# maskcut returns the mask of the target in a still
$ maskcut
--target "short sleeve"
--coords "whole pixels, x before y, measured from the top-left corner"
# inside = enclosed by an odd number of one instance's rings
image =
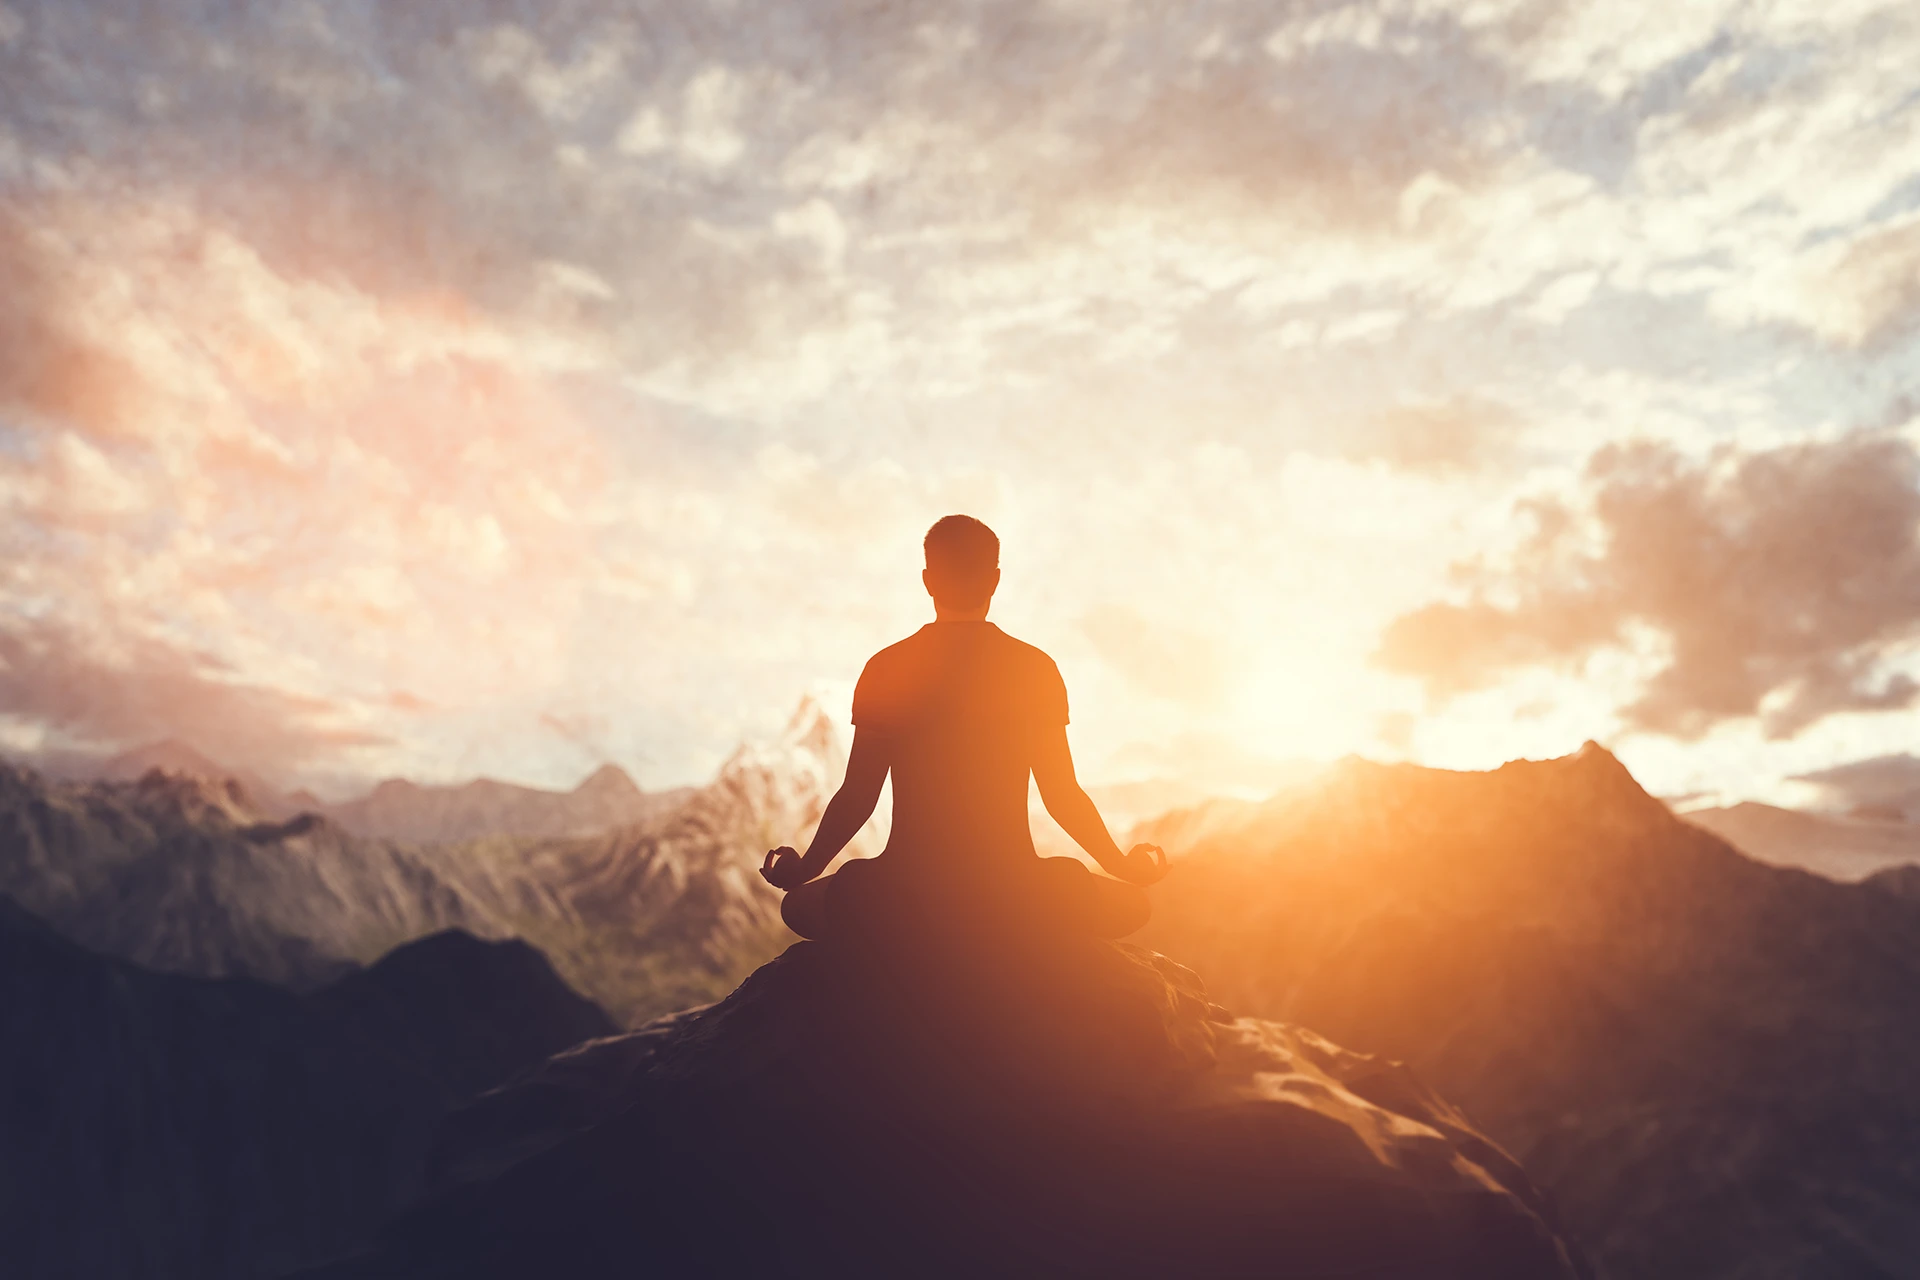
[[[1037,703],[1039,707],[1039,716],[1047,726],[1070,724],[1067,691],[1056,664],[1049,658],[1043,657],[1037,681]]]
[[[855,687],[852,706],[852,723],[856,726],[876,727],[886,717],[884,707],[889,700],[885,694],[884,672],[879,669],[879,655],[867,662]]]

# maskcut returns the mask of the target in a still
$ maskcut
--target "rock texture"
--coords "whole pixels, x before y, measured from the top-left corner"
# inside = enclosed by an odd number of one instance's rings
[[[969,948],[944,964],[913,948],[878,956],[797,944],[721,1002],[561,1056],[518,1085],[487,1095],[448,1122],[435,1159],[442,1195],[386,1232],[379,1249],[316,1273],[331,1277],[517,1277],[638,1273],[683,1276],[1377,1276],[1422,1280],[1575,1277],[1584,1271],[1550,1226],[1551,1214],[1518,1166],[1398,1065],[1349,1053],[1300,1028],[1231,1017],[1210,1003],[1191,973],[1142,949],[1106,946]]]
[[[514,914],[554,909],[509,865],[353,837],[317,815],[276,822],[259,813],[239,784],[152,771],[133,783],[57,783],[0,763],[0,892],[8,893],[63,934],[88,947],[162,970],[205,977],[251,977],[303,990],[331,980],[404,940],[452,927],[500,937]]]
[[[568,793],[481,779],[454,786],[431,786],[390,778],[363,797],[324,808],[325,814],[356,835],[419,843],[452,843],[488,836],[538,837],[543,838],[586,836],[655,821],[686,800],[693,788],[676,788],[659,792],[643,792],[625,771],[612,764],[602,766]]]
[[[304,998],[261,983],[168,976],[90,952],[58,936],[5,898],[0,898],[0,1256],[5,1274],[24,1278],[238,1280],[278,1274],[349,1247],[420,1190],[432,1127],[447,1108],[581,1040],[613,1030],[605,1014],[570,992],[532,948],[449,935],[428,938],[337,987]]]
[[[1576,756],[1471,774],[1347,762],[1326,785],[1253,805],[1172,816],[1137,833],[1180,853],[1142,940],[1186,959],[1235,1008],[1298,1022],[1357,1050],[1403,1059],[1518,1158],[1556,1196],[1570,1227],[1604,1274],[1633,1280],[1831,1276],[1920,1277],[1920,1018],[1920,901],[1900,896],[1896,881],[1848,885],[1755,862],[1646,795],[1614,757],[1592,744]]]

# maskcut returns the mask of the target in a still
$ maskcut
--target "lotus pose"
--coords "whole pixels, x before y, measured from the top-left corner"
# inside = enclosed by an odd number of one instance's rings
[[[924,583],[935,605],[936,621],[870,659],[855,689],[853,708],[855,735],[845,776],[805,854],[786,846],[768,852],[761,874],[786,894],[782,916],[793,931],[811,939],[848,933],[893,917],[990,913],[1099,937],[1120,937],[1144,925],[1151,911],[1143,888],[1166,874],[1165,854],[1145,843],[1123,853],[1076,777],[1068,743],[1066,690],[1054,662],[1042,651],[1007,635],[985,619],[999,579],[999,540],[984,523],[957,514],[938,521],[926,535]],[[1075,858],[1038,858],[1027,821],[1028,776],[1036,781],[1048,813],[1113,879],[1095,875]],[[892,833],[880,858],[850,862],[832,877],[821,874],[870,817],[890,770],[894,786]]]

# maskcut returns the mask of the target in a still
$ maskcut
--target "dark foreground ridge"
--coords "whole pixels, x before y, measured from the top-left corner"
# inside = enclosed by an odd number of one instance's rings
[[[245,979],[198,979],[154,972],[70,943],[0,894],[0,1275],[19,1278],[255,1280],[335,1255],[366,1240],[376,1224],[418,1196],[434,1125],[453,1105],[613,1026],[603,1012],[568,989],[534,948],[446,933],[413,942],[362,973],[306,996]]]
[[[311,1274],[333,1280],[636,1274],[691,1276],[1275,1275],[1541,1280],[1589,1274],[1555,1232],[1550,1212],[1517,1164],[1397,1064],[1349,1053],[1296,1026],[1233,1017],[1211,1004],[1192,973],[1142,948],[1085,943],[968,954],[963,972],[891,955],[882,962],[803,942],[759,970],[725,1001],[566,1052],[518,1083],[478,1099],[443,1125],[434,1162],[438,1196],[384,1231],[376,1250]]]

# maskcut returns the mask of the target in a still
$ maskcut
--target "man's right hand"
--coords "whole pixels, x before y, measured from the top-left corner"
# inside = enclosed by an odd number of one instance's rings
[[[803,856],[791,846],[783,846],[767,852],[761,873],[769,883],[784,891],[792,891],[812,878]]]
[[[1164,851],[1157,845],[1143,843],[1136,845],[1123,855],[1120,867],[1115,870],[1116,877],[1142,887],[1155,883],[1165,876],[1169,868]]]

